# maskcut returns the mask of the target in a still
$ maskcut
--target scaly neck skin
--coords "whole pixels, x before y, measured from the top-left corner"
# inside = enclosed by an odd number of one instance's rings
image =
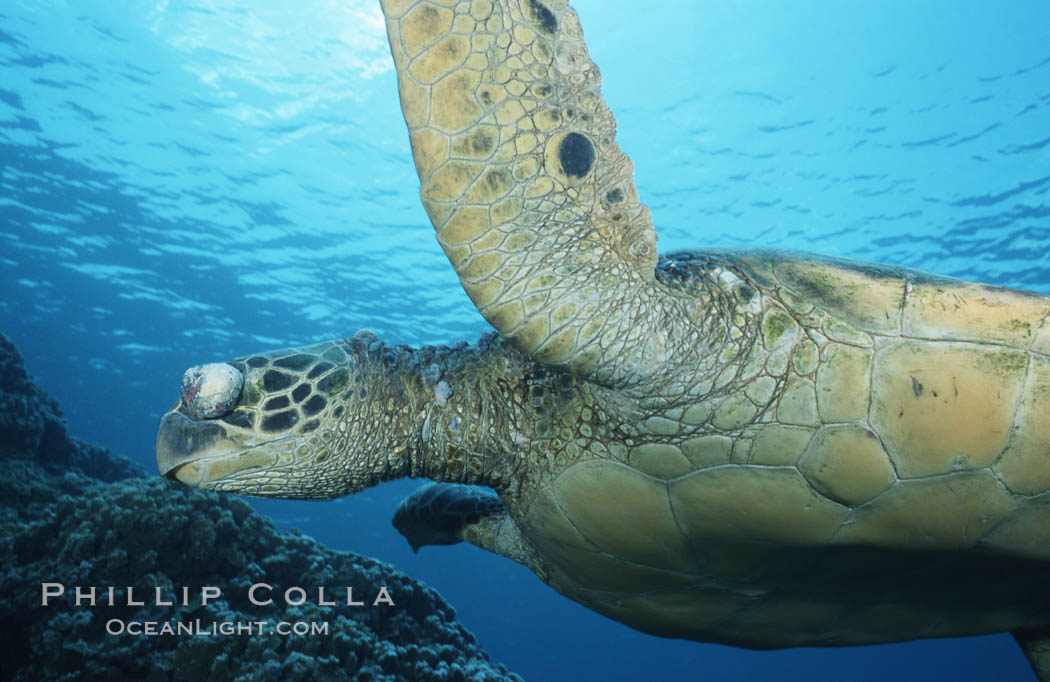
[[[452,348],[423,348],[391,347],[369,334],[357,334],[350,344],[357,356],[357,370],[362,380],[355,385],[357,406],[346,414],[347,441],[343,456],[357,460],[350,485],[355,490],[402,477],[424,477],[439,481],[486,485],[500,491],[510,481],[518,458],[509,455],[525,439],[517,425],[526,423],[528,406],[511,395],[528,374],[530,363],[508,347],[499,337],[483,338],[476,347],[459,344]],[[364,387],[366,398],[359,398]]]

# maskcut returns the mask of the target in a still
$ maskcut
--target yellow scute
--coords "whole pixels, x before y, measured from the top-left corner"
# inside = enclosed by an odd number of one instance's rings
[[[853,424],[826,427],[818,432],[799,464],[800,469],[826,496],[849,506],[854,506],[865,503],[889,487],[894,481],[894,472],[885,452],[875,435],[863,427]]]
[[[857,510],[851,523],[833,538],[836,544],[862,544],[917,549],[969,549],[1011,513],[1017,503],[990,471],[983,470],[959,472],[947,475],[897,483],[887,491]]]
[[[748,466],[737,466],[702,470],[669,483],[672,504],[676,518],[688,536],[702,546],[706,541],[719,539],[772,542],[780,544],[821,545],[827,541],[849,513],[848,508],[820,496],[795,469]]]
[[[574,465],[561,474],[554,483],[554,495],[560,509],[571,524],[587,540],[615,557],[643,565],[679,571],[695,571],[695,563],[672,515],[665,483],[617,462],[592,460]]]
[[[1033,360],[1014,420],[1014,426],[1005,449],[993,469],[998,472],[1007,488],[1016,493],[1031,495],[1050,491],[1050,359],[1036,356]]]
[[[872,424],[883,440],[901,479],[948,473],[953,470],[979,468],[991,464],[1006,444],[1029,358],[1023,351],[964,343],[909,341],[882,350],[876,356],[873,373]]]
[[[899,313],[904,299],[905,283],[902,270],[872,264],[827,258],[800,253],[798,257],[780,257],[775,264],[776,278],[802,299],[819,305],[859,330],[870,333],[894,333],[897,329]]]
[[[400,30],[402,41],[406,54],[411,57],[419,53],[428,46],[438,41],[452,26],[453,14],[450,10],[425,3],[414,9],[401,20]],[[396,10],[388,9],[392,16],[396,14]]]
[[[1025,348],[1041,325],[1042,320],[1050,309],[1050,299],[1029,293],[980,284],[964,282],[939,283],[939,282],[916,284],[905,305],[902,320],[903,332],[909,336],[1005,343]]]

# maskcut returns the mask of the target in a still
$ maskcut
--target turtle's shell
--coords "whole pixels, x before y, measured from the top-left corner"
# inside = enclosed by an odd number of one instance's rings
[[[1050,541],[1050,332],[1043,323],[1050,310],[1048,297],[938,277],[921,272],[785,252],[749,250],[675,254],[663,260],[659,271],[683,281],[704,277],[747,290],[743,331],[756,337],[745,356],[732,360],[703,397],[652,412],[636,405],[628,416],[644,427],[625,433],[621,424],[596,425],[593,439],[578,437],[586,454],[522,494],[515,510],[522,531],[540,555],[538,570],[559,591],[599,612],[653,634],[760,647],[861,643],[1008,630],[1045,621],[1049,590],[1045,579]],[[606,414],[600,389],[589,398]],[[574,412],[566,423],[587,422]]]

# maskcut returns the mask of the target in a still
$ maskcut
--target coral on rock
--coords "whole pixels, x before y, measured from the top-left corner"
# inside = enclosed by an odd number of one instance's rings
[[[19,353],[0,333],[0,630],[6,654],[0,658],[0,679],[33,680],[141,679],[146,680],[521,680],[502,666],[491,664],[473,636],[455,620],[454,610],[432,589],[375,560],[326,548],[296,531],[282,533],[241,500],[170,484],[158,478],[143,479],[134,464],[68,437],[58,405],[27,377]],[[165,624],[210,634],[129,634],[128,628],[163,628]],[[278,623],[291,627],[327,627],[327,633],[276,634]],[[223,623],[262,623],[250,633],[222,634]],[[64,593],[43,603],[44,584],[63,585]],[[85,595],[95,587],[95,606],[74,600],[77,585]],[[214,587],[221,594],[202,605],[202,587]],[[262,607],[252,603],[250,596],[273,603]]]

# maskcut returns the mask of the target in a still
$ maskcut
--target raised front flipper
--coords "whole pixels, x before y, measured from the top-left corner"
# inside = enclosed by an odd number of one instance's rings
[[[615,120],[601,97],[599,72],[588,56],[578,18],[565,0],[462,0],[458,2],[382,1],[424,205],[437,232],[438,239],[473,302],[488,321],[530,356],[608,385],[624,386],[642,383],[663,371],[672,320],[681,318],[654,279],[656,239],[648,209],[639,203],[631,163],[615,143]]]
[[[526,564],[526,555],[518,529],[506,512],[498,496],[489,489],[477,486],[443,483],[432,483],[423,486],[404,499],[393,516],[392,524],[405,537],[415,553],[425,545],[450,545],[465,541],[492,552]]]

